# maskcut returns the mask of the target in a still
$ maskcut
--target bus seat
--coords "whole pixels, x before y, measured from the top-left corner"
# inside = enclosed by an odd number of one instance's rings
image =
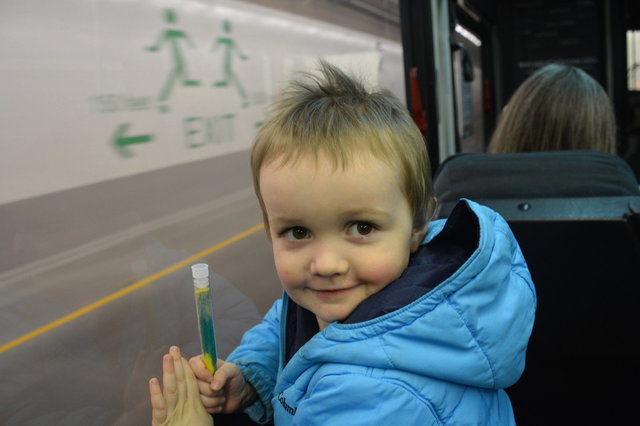
[[[466,197],[492,208],[505,216],[521,247],[536,287],[538,302],[535,322],[528,348],[524,373],[518,382],[506,390],[510,397],[518,425],[623,424],[635,417],[635,390],[640,380],[640,363],[634,347],[640,333],[637,326],[640,297],[640,195],[635,178],[628,167],[605,153],[577,152],[558,156],[571,159],[565,168],[557,158],[557,163],[543,164],[553,153],[517,154],[462,154],[442,164],[446,167],[453,165],[454,171],[440,170],[449,188],[443,188],[444,179],[434,183],[444,197],[442,216],[447,216],[449,202],[454,204],[459,197]],[[579,158],[597,160],[592,170],[585,164],[576,164]],[[576,193],[569,193],[563,186],[576,189]],[[460,182],[463,175],[474,182]],[[516,163],[503,165],[500,159]],[[479,164],[473,164],[472,159],[479,159]],[[529,165],[527,157],[536,163]],[[527,169],[532,175],[524,176]]]
[[[438,217],[446,217],[461,197],[467,198],[480,202],[479,199],[520,199],[516,206],[525,209],[532,206],[524,204],[529,198],[583,198],[640,195],[640,190],[634,173],[627,163],[619,157],[607,153],[592,151],[553,151],[510,154],[467,153],[454,155],[443,162],[434,176],[434,192],[439,204]]]
[[[512,401],[518,425],[561,424],[625,424],[624,420],[635,414],[635,389],[640,378],[640,365],[634,346],[640,335],[637,326],[640,294],[640,197],[636,197],[635,212],[623,209],[607,217],[574,218],[510,219],[509,223],[520,245],[531,272],[538,299],[535,323],[527,352],[526,368],[521,379],[507,391]]]

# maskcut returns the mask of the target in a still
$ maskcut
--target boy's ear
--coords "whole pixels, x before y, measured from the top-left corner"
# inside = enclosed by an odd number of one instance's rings
[[[413,232],[411,239],[411,244],[410,251],[411,253],[415,253],[418,249],[425,236],[427,231],[428,223],[423,226],[423,227],[418,229],[414,229]]]

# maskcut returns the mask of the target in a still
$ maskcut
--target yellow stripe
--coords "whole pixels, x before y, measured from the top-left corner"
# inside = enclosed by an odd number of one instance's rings
[[[137,282],[75,311],[48,324],[30,332],[10,342],[0,346],[0,353],[7,351],[42,334],[58,327],[124,296],[172,273],[179,269],[184,267],[195,261],[213,253],[229,245],[254,233],[263,228],[262,223],[246,230],[220,243],[202,251]]]

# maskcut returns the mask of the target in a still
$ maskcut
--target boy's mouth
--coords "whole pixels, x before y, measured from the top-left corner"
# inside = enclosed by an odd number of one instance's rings
[[[323,298],[329,298],[343,295],[347,293],[352,288],[342,288],[340,289],[312,289],[312,290],[318,297]]]

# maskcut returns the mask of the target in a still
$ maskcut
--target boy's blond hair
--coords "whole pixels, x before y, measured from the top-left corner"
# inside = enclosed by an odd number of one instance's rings
[[[368,154],[387,163],[398,170],[402,190],[412,210],[413,224],[415,231],[423,228],[431,217],[434,209],[428,153],[422,135],[410,116],[405,106],[388,90],[369,92],[362,83],[350,77],[333,65],[320,60],[320,76],[305,73],[306,79],[293,81],[285,90],[280,99],[271,106],[272,115],[263,125],[256,136],[251,155],[251,164],[255,191],[263,211],[264,222],[268,232],[268,217],[261,194],[259,180],[261,166],[276,159],[284,164],[306,156],[329,158],[337,168],[346,169],[355,159],[362,158],[366,159]]]

